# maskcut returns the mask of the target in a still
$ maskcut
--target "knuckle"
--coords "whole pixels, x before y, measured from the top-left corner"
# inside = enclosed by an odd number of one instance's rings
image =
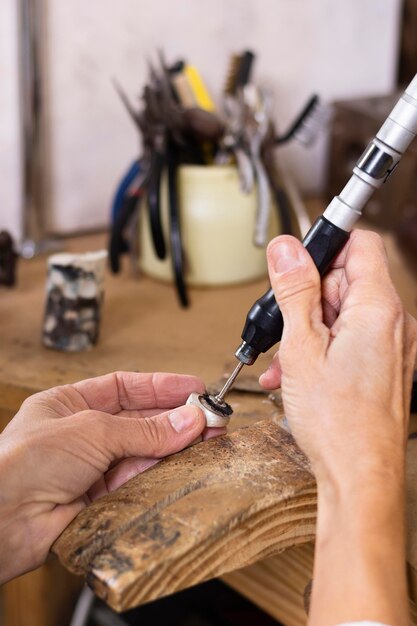
[[[50,403],[52,401],[58,401],[61,399],[62,393],[66,386],[58,386],[35,393],[30,396],[24,400],[21,406],[21,409],[30,407],[34,404]]]
[[[356,239],[362,240],[361,243],[362,245],[367,247],[372,246],[385,255],[386,251],[385,245],[383,240],[381,236],[377,233],[373,231],[367,230],[354,230]]]
[[[151,457],[157,457],[163,453],[166,447],[166,442],[165,431],[162,427],[162,424],[151,418],[144,418],[137,423],[140,425],[140,435],[146,446],[148,453]]]
[[[127,374],[124,372],[119,370],[115,372],[114,371],[113,375],[115,382],[120,406],[125,409],[129,408],[129,396],[128,392],[126,388],[126,378]]]
[[[393,341],[396,346],[398,341],[403,342],[406,334],[406,316],[404,308],[399,298],[390,296],[390,298],[383,298],[377,299],[367,307],[365,306],[363,313],[366,319],[370,320],[373,319],[372,326],[372,332],[384,342],[388,342]]]
[[[276,285],[276,294],[280,304],[286,304],[287,302],[305,298],[305,297],[317,292],[318,286],[318,282],[316,278],[312,276],[304,276],[298,281],[295,275],[291,281],[279,281]],[[298,272],[296,276],[299,276]]]
[[[37,393],[32,395],[25,399],[21,405],[21,410],[23,410],[29,408],[35,403],[39,401],[41,401],[44,396],[44,392],[39,392]]]
[[[381,236],[377,233],[373,231],[366,231],[367,238],[369,242],[373,244],[378,250],[385,253],[385,245]]]
[[[397,294],[394,294],[394,297],[391,298],[389,305],[384,308],[382,312],[382,318],[388,325],[396,327],[400,326],[404,326],[405,320],[405,312],[402,303]]]
[[[104,444],[108,440],[109,432],[109,427],[108,418],[107,414],[96,411],[88,409],[77,414],[77,419],[81,425],[85,423],[94,428],[94,435],[96,439]]]

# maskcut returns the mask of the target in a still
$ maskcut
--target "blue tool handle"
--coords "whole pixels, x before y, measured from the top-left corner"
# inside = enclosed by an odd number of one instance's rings
[[[142,170],[141,166],[138,160],[135,160],[131,165],[125,174],[120,181],[113,199],[111,210],[111,221],[112,225],[114,225],[124,203],[129,188],[132,183]]]

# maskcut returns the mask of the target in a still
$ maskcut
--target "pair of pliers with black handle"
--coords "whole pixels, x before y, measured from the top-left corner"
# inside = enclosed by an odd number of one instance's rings
[[[161,71],[157,71],[150,65],[151,80],[145,87],[143,94],[144,107],[139,113],[135,112],[120,88],[116,86],[128,111],[141,132],[144,150],[144,156],[141,162],[144,169],[143,189],[146,190],[146,201],[153,248],[158,259],[164,260],[168,253],[168,245],[164,232],[161,207],[161,187],[164,173],[166,171],[168,186],[169,224],[169,245],[174,278],[178,297],[181,305],[186,308],[189,304],[184,275],[184,256],[181,237],[180,218],[177,194],[177,169],[182,149],[189,148],[190,142],[184,141],[183,132],[187,127],[187,120],[177,102],[169,78],[169,73],[161,62]],[[134,201],[127,197],[120,220],[112,230],[111,242],[115,240],[114,248],[122,250],[124,241],[120,237],[120,232],[129,216],[134,212]],[[116,258],[116,253],[110,250],[110,258]]]

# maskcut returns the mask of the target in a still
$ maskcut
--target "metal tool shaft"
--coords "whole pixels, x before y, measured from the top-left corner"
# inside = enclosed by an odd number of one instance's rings
[[[215,397],[215,401],[220,404],[224,402],[224,398],[236,379],[244,364],[244,363],[240,361],[232,373],[219,393]]]

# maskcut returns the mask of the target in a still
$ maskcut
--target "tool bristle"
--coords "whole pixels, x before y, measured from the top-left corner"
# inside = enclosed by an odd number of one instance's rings
[[[309,146],[313,144],[321,133],[327,128],[333,117],[333,110],[331,105],[324,104],[317,102],[311,111],[294,134],[294,138],[300,143],[305,146]]]
[[[224,83],[223,93],[228,95],[232,95],[236,92],[236,87],[237,77],[241,61],[241,54],[232,54],[230,58],[226,76],[225,85]]]

